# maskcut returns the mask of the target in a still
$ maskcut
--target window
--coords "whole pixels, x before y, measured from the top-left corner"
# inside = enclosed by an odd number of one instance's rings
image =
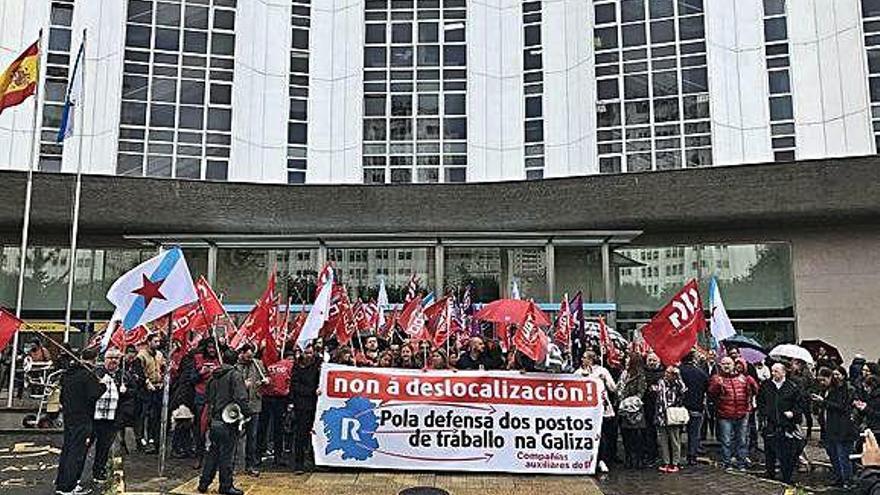
[[[770,107],[771,121],[782,120],[791,120],[793,117],[793,110],[791,98],[790,96],[786,96],[782,97],[770,97]]]
[[[637,24],[633,25],[625,25],[621,28],[624,47],[638,46],[646,44],[646,33],[644,24]]]
[[[538,96],[536,97],[532,97],[526,98],[526,118],[533,118],[542,116],[542,97]]]
[[[465,115],[465,110],[466,100],[464,94],[447,94],[445,97],[445,104],[444,109],[446,115]]]
[[[676,71],[669,71],[667,72],[653,73],[653,92],[655,97],[662,96],[669,96],[678,94],[678,76]]]
[[[682,93],[688,93],[704,92],[708,91],[707,69],[703,68],[693,69],[682,70]]]
[[[438,27],[438,23],[419,23],[419,43],[430,43],[439,41]]]
[[[773,71],[769,73],[769,89],[771,94],[790,93],[790,83],[788,71]]]
[[[365,40],[367,44],[384,44],[386,41],[386,24],[366,24]]]
[[[662,21],[651,22],[651,44],[657,44],[671,42],[675,42],[675,28],[673,20],[666,20]]]
[[[598,99],[601,100],[615,99],[619,97],[619,88],[617,79],[606,79],[597,81],[597,91]]]
[[[679,120],[679,106],[677,97],[670,99],[654,99],[654,118],[655,122],[665,122]]]
[[[643,20],[645,19],[645,11],[644,0],[621,0],[621,16],[623,22],[627,22]]]
[[[704,38],[704,21],[703,16],[696,16],[692,17],[679,18],[679,36],[682,41],[687,40],[700,39]]]
[[[597,24],[613,23],[616,19],[616,6],[613,4],[603,4],[595,6],[594,15],[594,22]]]
[[[525,46],[535,46],[541,44],[541,25],[531,25],[525,27]]]
[[[764,16],[781,15],[785,15],[785,0],[763,0],[764,8]]]
[[[786,20],[785,17],[766,19],[764,23],[764,29],[765,39],[767,42],[778,41],[787,39],[787,31]]]
[[[609,28],[594,29],[595,46],[596,50],[601,50],[617,48],[618,44],[617,35],[617,27],[611,27]]]

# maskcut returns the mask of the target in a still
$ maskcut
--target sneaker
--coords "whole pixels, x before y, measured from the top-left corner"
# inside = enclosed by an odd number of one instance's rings
[[[77,485],[72,493],[75,495],[87,495],[91,493],[93,489],[83,487],[82,485],[78,484]]]
[[[678,473],[680,470],[678,466],[673,465],[671,466],[670,466],[666,472],[671,473]]]
[[[221,495],[244,495],[244,491],[238,488],[234,487],[231,487],[223,491],[220,491]]]
[[[598,469],[601,473],[605,473],[609,472],[609,470],[605,462],[601,460],[600,460],[598,464]]]
[[[103,484],[107,482],[109,480],[105,477],[101,476],[93,476],[93,483],[96,484]]]
[[[248,468],[247,470],[246,468],[245,474],[252,477],[258,477],[260,476],[260,472],[256,469],[252,468]]]
[[[669,473],[670,471],[670,467],[667,465],[662,465],[657,469],[661,472],[665,473]]]
[[[74,492],[65,492],[60,490],[56,490],[55,493],[55,495],[73,495]]]

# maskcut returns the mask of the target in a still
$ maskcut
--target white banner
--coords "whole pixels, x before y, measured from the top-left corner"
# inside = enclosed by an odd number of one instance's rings
[[[318,407],[313,431],[315,456],[317,465],[438,471],[488,471],[526,473],[591,474],[595,472],[602,419],[602,385],[599,381],[571,375],[498,371],[433,371],[363,368],[327,364],[322,367]]]

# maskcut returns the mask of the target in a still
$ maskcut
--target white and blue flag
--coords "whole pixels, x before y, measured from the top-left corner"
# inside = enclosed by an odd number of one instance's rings
[[[181,307],[198,300],[197,292],[182,252],[178,246],[161,253],[121,276],[111,287],[107,294],[107,298],[116,308],[114,315],[119,319],[125,331],[130,331],[140,326],[151,322]]]
[[[711,313],[710,324],[711,333],[718,343],[728,338],[735,336],[736,332],[730,320],[721,297],[716,278],[712,277],[709,288]]]
[[[81,105],[83,93],[83,62],[85,46],[84,39],[79,49],[67,91],[66,99],[61,122],[57,137],[57,142],[60,143],[72,135],[74,130],[75,112],[76,107]]]

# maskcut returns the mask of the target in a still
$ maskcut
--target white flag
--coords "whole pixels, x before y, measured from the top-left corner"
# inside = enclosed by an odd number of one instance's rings
[[[385,325],[385,317],[384,313],[389,304],[389,300],[388,295],[386,290],[385,281],[384,277],[379,279],[379,286],[377,300],[377,305],[379,310],[378,325],[379,329]]]
[[[151,322],[183,306],[198,300],[198,296],[181,249],[174,247],[150,259],[123,275],[112,285],[107,294],[107,298],[116,308],[115,314],[119,316],[124,329],[128,331]]]
[[[710,282],[710,305],[711,311],[710,328],[713,336],[718,343],[737,334],[729,318],[722,300],[716,279],[713,277]]]
[[[326,322],[330,310],[334,277],[333,269],[329,265],[325,267],[327,274],[307,317],[297,341],[297,346],[301,349],[305,349],[313,340],[319,336],[320,330]]]
[[[511,296],[512,299],[521,299],[520,291],[518,285],[517,281],[515,278],[512,283]]]

